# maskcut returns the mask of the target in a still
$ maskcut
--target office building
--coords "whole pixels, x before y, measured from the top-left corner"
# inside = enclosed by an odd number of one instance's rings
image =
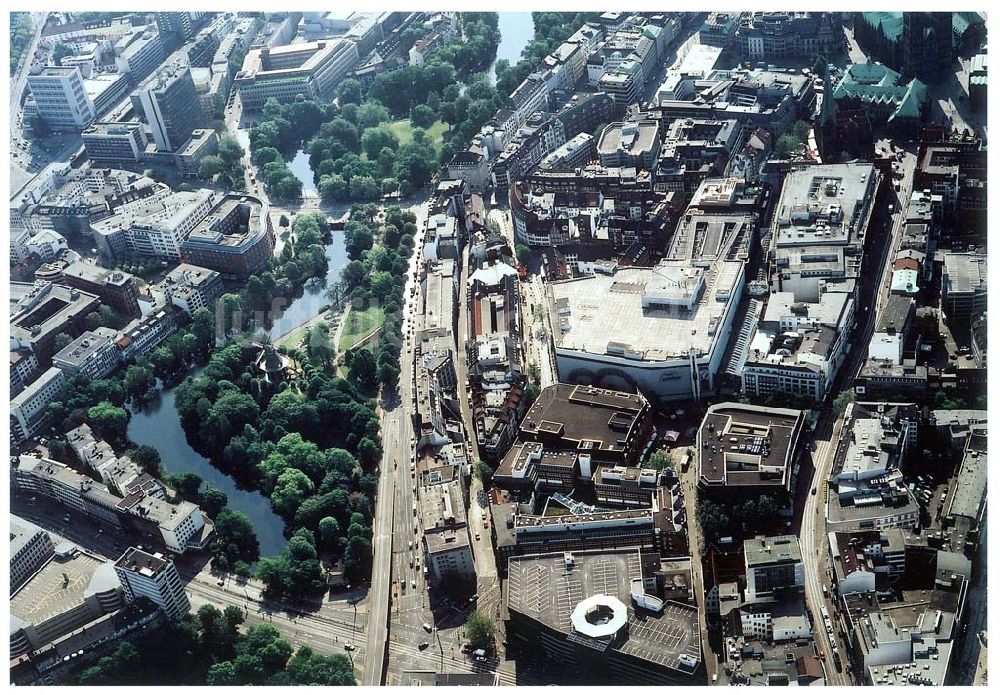
[[[944,262],[941,279],[941,306],[947,320],[959,325],[969,323],[986,310],[988,280],[986,255],[971,252],[965,253],[952,253],[944,253]]]
[[[786,175],[770,228],[770,257],[772,265],[771,290],[793,292],[795,302],[818,302],[824,284],[858,278],[860,270],[864,245],[882,175],[871,164],[851,163],[835,165],[818,165],[795,168]]]
[[[744,394],[751,397],[770,398],[783,394],[808,402],[820,402],[829,394],[839,369],[847,357],[855,310],[853,294],[833,285],[813,303],[796,301],[794,292],[776,292],[770,295],[766,307],[748,344],[741,374],[741,384]]]
[[[268,265],[272,257],[275,243],[275,237],[267,205],[259,198],[242,194],[228,194],[216,202],[204,214],[179,246],[180,254],[185,263],[217,271],[225,278],[244,279]]]
[[[76,261],[64,267],[61,282],[67,285],[99,296],[104,304],[108,305],[123,317],[138,317],[140,313],[135,276],[122,270],[107,269],[95,264],[82,261]]]
[[[426,565],[433,574],[435,580],[467,578],[475,576],[475,566],[460,479],[454,478],[454,467],[442,467],[422,479],[417,491],[416,507],[422,533],[422,542]]]
[[[71,130],[82,131],[95,120],[97,114],[93,103],[86,92],[82,74],[78,66],[68,67],[46,66],[37,65],[28,73],[27,84],[36,105],[39,118],[52,130]]]
[[[10,515],[10,588],[12,597],[25,582],[30,577],[53,555],[54,547],[51,537],[47,532],[30,522],[15,516]]]
[[[11,307],[10,317],[12,348],[29,347],[41,366],[48,367],[53,351],[53,342],[56,335],[63,332],[75,337],[85,329],[85,316],[100,307],[100,299],[95,295],[62,285],[58,285],[45,281],[37,281],[32,285],[21,285],[26,290]]]
[[[220,272],[184,263],[182,263],[168,273],[160,287],[164,293],[166,302],[180,308],[190,316],[200,308],[213,308],[215,301],[224,293],[224,286]]]
[[[168,55],[163,36],[151,25],[144,27],[137,27],[129,34],[118,40],[115,45],[116,63],[119,72],[128,75],[133,85],[138,85],[150,75],[164,60]]]
[[[212,13],[204,12],[188,12],[167,11],[155,13],[155,22],[160,33],[166,35],[172,35],[172,40],[182,44],[191,39],[195,34],[200,26],[204,24]]]
[[[631,549],[545,553],[509,558],[508,563],[508,583],[505,595],[508,639],[524,642],[577,674],[578,682],[592,684],[693,684],[705,678],[702,671],[701,642],[696,608],[671,600],[664,600],[654,577],[660,569],[659,556]]]
[[[798,441],[804,426],[803,411],[780,408],[771,408],[733,403],[720,403],[710,406],[698,431],[696,447],[696,464],[698,468],[698,486],[705,494],[722,499],[752,497],[765,493],[784,501],[795,487],[795,473]]]
[[[699,42],[704,45],[722,48],[727,48],[733,43],[740,20],[741,12],[712,12],[703,24],[698,34]]]
[[[82,140],[89,160],[96,166],[111,166],[134,165],[140,161],[145,151],[147,143],[145,132],[141,124],[133,122],[128,123],[96,122],[82,132]]]
[[[521,421],[519,436],[524,441],[541,443],[547,451],[563,451],[576,452],[585,459],[583,475],[590,479],[598,464],[627,465],[636,463],[650,435],[652,424],[652,408],[642,393],[630,393],[564,383],[558,383],[544,388]]]
[[[91,230],[100,250],[113,258],[130,254],[166,260],[179,260],[182,252],[182,244],[192,231],[204,220],[220,197],[218,193],[208,189],[172,192],[167,188],[125,205],[113,215],[92,223]]]
[[[642,392],[659,400],[700,399],[702,392],[714,390],[714,381],[727,348],[735,313],[744,289],[745,262],[756,228],[747,217],[734,224],[695,221],[674,235],[664,259],[653,268],[629,267],[569,280],[553,282],[547,288],[557,367],[560,381],[591,383],[598,387]]]
[[[11,633],[10,656],[12,660],[20,655],[39,649],[105,615],[119,610],[123,605],[122,589],[111,564],[80,550],[68,542],[62,542],[41,568],[10,598]]]
[[[92,379],[100,379],[117,369],[121,362],[121,355],[115,343],[117,332],[106,328],[99,328],[94,331],[86,331],[53,356],[53,366],[62,369],[67,376],[81,372]]]
[[[827,528],[831,531],[879,530],[891,528],[914,528],[919,520],[919,506],[904,482],[900,468],[908,450],[917,444],[918,409],[910,404],[852,403],[845,415],[844,435],[838,443],[834,458],[833,472],[830,478],[829,501],[827,508]]]
[[[10,401],[11,443],[16,445],[32,438],[50,424],[46,411],[47,407],[61,392],[65,382],[65,373],[57,367],[51,367]]]
[[[134,320],[123,328],[116,340],[116,344],[121,352],[123,361],[127,362],[135,357],[150,352],[160,345],[165,339],[176,331],[178,326],[178,310],[172,306],[165,306],[146,316]]]
[[[602,166],[613,167],[634,167],[652,171],[659,154],[661,144],[658,123],[650,120],[611,123],[604,129],[597,147],[598,156]]]
[[[804,566],[797,537],[790,536],[759,537],[743,541],[747,584],[747,595],[749,602],[772,596],[780,590],[804,586]]]
[[[137,88],[133,101],[137,102],[151,131],[158,150],[165,152],[174,152],[187,142],[193,133],[204,121],[199,98],[191,76],[191,69],[185,60],[179,60],[159,70]]]
[[[256,48],[250,50],[234,80],[234,86],[239,91],[244,108],[251,111],[261,109],[268,99],[275,98],[281,103],[290,103],[300,94],[307,98],[315,98],[326,101],[332,99],[337,84],[359,61],[359,52],[355,42],[344,39],[331,39],[285,46]]]
[[[39,362],[29,347],[21,347],[10,350],[10,393],[12,397],[18,395],[24,388],[26,384],[31,382],[39,368]]]
[[[187,615],[191,607],[178,572],[172,560],[159,553],[148,553],[133,547],[128,549],[114,564],[114,570],[120,582],[126,598],[131,603],[144,596],[160,608],[170,619],[178,620]]]
[[[836,13],[810,12],[752,12],[744,14],[735,35],[736,48],[741,59],[751,61],[782,61],[797,58],[812,62],[817,56],[831,56],[843,47],[844,39],[840,16]]]
[[[163,491],[159,485],[149,485],[151,478],[129,474],[126,490],[115,491],[117,473],[107,472],[109,484],[102,484],[56,461],[28,456],[21,456],[11,462],[11,486],[20,494],[45,496],[75,511],[116,527],[127,527],[173,553],[204,550],[208,545],[214,533],[214,525],[204,515],[198,506],[186,501],[173,504],[162,499]],[[135,467],[130,461],[126,461],[129,467]]]

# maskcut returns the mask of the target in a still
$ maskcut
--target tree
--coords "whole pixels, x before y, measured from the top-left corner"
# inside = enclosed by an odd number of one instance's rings
[[[87,414],[88,423],[105,439],[113,441],[119,441],[124,439],[127,430],[128,414],[124,409],[113,405],[107,401],[103,401],[88,409]]]
[[[362,148],[370,160],[376,160],[383,148],[388,148],[392,151],[398,149],[399,143],[395,134],[386,125],[381,125],[377,127],[370,127],[365,129],[361,137]]]
[[[131,364],[126,370],[123,380],[123,386],[129,395],[138,395],[143,393],[149,389],[155,381],[155,377],[151,369],[144,365],[140,364]]]
[[[251,563],[256,561],[259,557],[259,543],[249,518],[243,513],[228,509],[223,509],[214,517],[215,537],[211,545],[211,551],[214,565],[224,570],[233,569],[238,562]]]
[[[410,119],[413,126],[421,128],[428,129],[433,125],[435,118],[433,110],[427,105],[420,104],[413,107],[410,114]]]
[[[356,117],[356,122],[359,128],[364,129],[372,128],[390,120],[390,116],[389,112],[384,105],[374,100],[367,100],[358,107]]]
[[[696,503],[696,517],[702,532],[703,539],[713,540],[728,534],[730,530],[730,519],[724,508],[706,498],[699,496]]]
[[[465,624],[465,632],[471,644],[477,648],[486,648],[492,645],[494,641],[496,627],[494,622],[489,616],[477,610],[470,614]]]
[[[73,340],[72,336],[66,333],[58,333],[53,340],[53,354],[61,351],[69,345]]]
[[[62,42],[58,42],[53,49],[51,57],[52,63],[58,66],[62,66],[62,59],[73,54],[72,48]]]
[[[342,81],[337,89],[337,99],[340,106],[351,103],[358,104],[361,102],[362,94],[362,88],[359,81],[353,78],[349,78]]]
[[[653,453],[648,462],[648,466],[658,471],[661,471],[667,468],[673,468],[673,458],[669,453],[661,449]]]
[[[478,459],[475,464],[474,469],[476,476],[485,484],[490,482],[496,470],[489,464],[482,459]]]
[[[793,155],[802,145],[793,135],[786,134],[779,137],[775,145],[775,154],[782,159],[786,159]]]
[[[156,477],[162,477],[161,458],[157,449],[148,445],[141,445],[137,447],[127,450],[124,454],[138,465],[142,470]]]
[[[219,140],[218,147],[218,155],[221,160],[227,167],[231,167],[238,162],[244,156],[244,151],[238,140],[234,137],[230,135],[225,135]]]
[[[200,160],[198,167],[198,173],[200,178],[206,179],[210,179],[224,170],[224,164],[220,156],[214,155],[207,155]]]
[[[370,349],[365,348],[352,351],[349,364],[350,370],[349,372],[350,378],[356,382],[363,391],[370,392],[375,386],[377,378],[375,359]]]
[[[279,226],[285,228],[289,227],[290,224],[289,219],[286,214],[281,214],[279,220]]]
[[[844,389],[833,401],[832,408],[835,415],[839,417],[844,413],[848,405],[855,401],[855,394],[853,389]]]
[[[200,506],[203,512],[210,518],[215,518],[228,503],[228,496],[222,490],[206,484],[200,495]]]
[[[314,486],[311,480],[301,471],[296,468],[287,468],[278,477],[271,498],[272,504],[277,512],[284,516],[293,516],[305,498],[314,491]]]
[[[531,248],[522,244],[515,244],[515,250],[516,256],[518,261],[526,265],[530,259],[531,255]]]
[[[332,550],[336,548],[339,543],[341,534],[340,526],[336,519],[332,517],[325,517],[320,520],[318,529],[320,546],[325,549]]]

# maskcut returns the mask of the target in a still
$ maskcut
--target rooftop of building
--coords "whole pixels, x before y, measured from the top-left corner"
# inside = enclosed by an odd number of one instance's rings
[[[631,583],[634,578],[643,576],[642,560],[638,549],[612,551],[579,551],[571,554],[553,553],[514,557],[509,560],[507,602],[508,608],[531,618],[575,641],[580,641],[600,651],[612,650],[639,660],[684,673],[692,673],[701,662],[701,641],[696,608],[668,600],[660,613],[637,607],[631,596]],[[602,600],[604,596],[616,605],[616,619],[623,619],[626,628],[610,639],[587,636],[574,630],[572,617],[585,600]]]
[[[543,389],[521,421],[521,436],[533,438],[547,438],[555,437],[567,442],[578,442],[578,449],[622,450],[627,439],[634,434],[638,416],[648,408],[648,403],[642,395],[616,391],[588,386],[557,383]]]
[[[80,260],[68,264],[63,271],[64,276],[79,278],[97,284],[108,285],[125,286],[132,282],[135,276],[130,273],[114,268],[109,269],[95,263]]]
[[[814,165],[792,169],[786,176],[774,215],[772,244],[777,247],[808,244],[841,245],[856,243],[863,234],[874,198],[878,176],[873,165],[865,163]]]
[[[82,334],[71,342],[64,348],[54,355],[52,360],[79,366],[84,364],[96,354],[112,344],[117,334],[109,329],[105,329],[102,333],[87,331]]]
[[[10,557],[12,558],[26,545],[34,538],[40,534],[49,535],[46,531],[30,521],[11,514],[9,517]]]
[[[59,552],[48,560],[20,589],[10,600],[10,614],[26,624],[38,624],[71,610],[84,602],[89,595],[113,590],[119,583],[109,563],[87,553],[75,549],[69,553]]]
[[[762,537],[744,540],[744,551],[747,567],[753,567],[777,563],[793,563],[802,561],[798,538],[792,535],[782,535],[784,536]]]
[[[192,230],[185,241],[184,245],[209,245],[232,248],[238,248],[254,239],[264,231],[268,206],[260,199],[246,194],[227,194],[216,202],[206,215]]]
[[[973,252],[960,253],[952,252],[944,254],[944,265],[948,280],[947,286],[949,293],[965,293],[985,291],[988,283],[987,260],[986,255]]]
[[[686,359],[690,351],[704,356],[716,347],[722,320],[738,293],[738,284],[744,273],[742,261],[716,261],[706,270],[689,268],[687,262],[666,262],[653,268],[622,268],[613,275],[601,274],[550,284],[553,337],[557,348],[599,355],[611,355],[644,361],[665,361],[671,359]],[[687,311],[677,307],[661,308],[644,308],[644,295],[679,289],[685,284],[676,276],[686,270],[698,270],[705,277],[703,288],[695,302],[693,310]]]
[[[983,511],[987,489],[988,475],[988,460],[984,437],[973,436],[966,447],[961,464],[949,490],[949,494],[945,504],[945,516],[962,516],[978,520]]]
[[[96,305],[100,301],[96,295],[62,285],[45,282],[36,282],[29,293],[11,308],[11,337],[26,341],[30,341],[33,327],[38,326],[41,334],[60,327],[71,317],[76,315],[92,304]]]
[[[154,577],[162,571],[168,564],[168,560],[160,553],[150,553],[131,546],[115,563],[115,567],[131,572],[141,574],[148,577]]]
[[[803,415],[799,410],[746,405],[735,403],[721,403],[710,406],[700,427],[699,438],[702,444],[699,456],[700,477],[709,485],[765,485],[786,486],[790,476],[790,462],[796,446]]]
[[[602,133],[598,145],[598,153],[603,156],[610,155],[619,152],[629,156],[638,157],[642,156],[646,153],[651,152],[658,138],[659,128],[657,122],[652,120],[643,120],[636,122],[631,121],[612,123],[607,126]]]

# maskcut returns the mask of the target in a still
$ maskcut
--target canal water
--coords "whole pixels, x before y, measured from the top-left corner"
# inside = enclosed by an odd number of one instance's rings
[[[313,197],[318,195],[316,187],[314,183],[313,172],[310,167],[309,160],[309,153],[304,150],[299,150],[294,157],[287,165],[296,178],[302,182],[303,197]]]
[[[340,274],[349,260],[342,231],[332,232],[332,239],[325,249],[328,262],[327,276],[321,282],[311,281],[305,286],[302,296],[293,300],[285,310],[280,313],[271,326],[268,336],[276,340],[320,313],[320,309],[329,303],[325,293],[328,287],[339,280]],[[308,156],[305,164],[308,172]]]
[[[190,472],[198,475],[206,482],[226,493],[229,507],[247,515],[254,527],[259,542],[261,557],[278,555],[287,544],[283,534],[284,520],[272,510],[269,499],[255,491],[241,489],[233,478],[215,467],[210,460],[194,450],[188,442],[175,406],[174,387],[163,390],[139,412],[133,413],[128,428],[128,437],[134,443],[151,445],[159,451],[164,469],[171,474]],[[284,334],[318,314],[322,306],[327,305],[326,286],[337,281],[348,260],[342,233],[335,232],[326,252],[329,263],[328,272],[322,282],[309,283],[302,296],[294,300],[273,324],[269,335],[275,338]],[[202,370],[191,372],[196,377]]]
[[[207,483],[223,491],[228,496],[228,507],[245,514],[251,522],[259,542],[261,558],[279,554],[287,543],[283,535],[285,521],[273,511],[269,500],[258,492],[240,489],[233,478],[213,466],[210,460],[194,450],[188,442],[175,406],[175,388],[163,389],[152,401],[147,402],[142,411],[133,413],[128,426],[128,438],[135,443],[152,446],[159,451],[164,469],[170,474],[195,473]],[[191,375],[196,376],[203,370],[197,369]]]
[[[498,26],[501,36],[497,51],[496,59],[507,59],[512,66],[521,59],[521,52],[528,42],[532,40],[534,35],[534,26],[530,12],[498,12]],[[489,78],[496,84],[495,63],[489,67]]]

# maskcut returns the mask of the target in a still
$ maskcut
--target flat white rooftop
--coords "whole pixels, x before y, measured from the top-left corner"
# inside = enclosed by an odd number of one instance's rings
[[[621,353],[615,352],[616,346],[627,345],[628,355],[646,361],[659,361],[686,357],[690,348],[703,355],[711,352],[729,303],[739,296],[738,282],[742,281],[743,261],[720,261],[711,265],[705,272],[705,287],[691,312],[678,307],[643,309],[643,297],[647,290],[654,291],[658,281],[657,268],[623,268],[613,276],[597,275],[551,284],[553,334],[557,348],[600,355]]]

